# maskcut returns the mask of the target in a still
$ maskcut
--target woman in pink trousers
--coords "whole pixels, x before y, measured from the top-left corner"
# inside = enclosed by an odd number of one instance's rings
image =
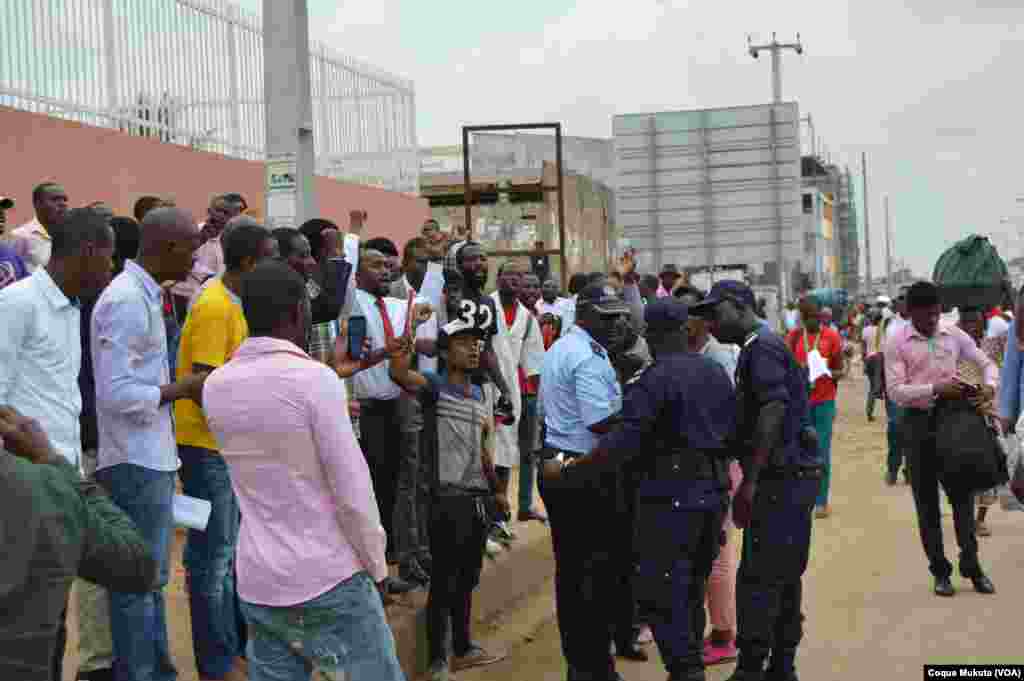
[[[736,631],[736,602],[735,593],[737,566],[736,528],[733,522],[730,503],[730,509],[722,526],[727,540],[713,564],[707,591],[707,606],[712,629],[710,636],[705,640],[704,651],[704,662],[706,666],[716,665],[737,659],[737,650],[735,641]],[[739,462],[733,461],[730,466],[730,502],[741,482],[743,475]]]

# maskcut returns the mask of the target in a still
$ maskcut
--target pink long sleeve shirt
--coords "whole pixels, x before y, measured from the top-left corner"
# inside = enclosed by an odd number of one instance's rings
[[[307,602],[364,570],[378,583],[386,576],[385,539],[366,461],[354,436],[348,412],[345,385],[330,368],[315,361],[289,341],[256,336],[245,341],[227,364],[213,372],[204,386],[203,399],[207,421],[228,464],[242,516],[237,553],[238,593],[248,603],[271,606],[290,606]]]
[[[884,351],[887,393],[898,406],[922,409],[930,409],[934,404],[934,385],[951,379],[956,375],[958,362],[962,359],[974,360],[983,370],[985,384],[995,388],[998,380],[998,369],[994,362],[983,352],[967,334],[957,327],[940,324],[934,336],[929,339],[915,329],[912,323],[907,323],[886,341]]]

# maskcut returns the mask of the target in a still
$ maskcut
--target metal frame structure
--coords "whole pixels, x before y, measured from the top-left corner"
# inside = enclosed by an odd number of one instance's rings
[[[263,161],[265,146],[263,23],[259,16],[223,0],[6,0],[0,6],[0,105],[36,112],[244,159]],[[310,42],[313,119],[318,174],[410,193],[419,192],[414,83],[333,51],[324,44]]]
[[[491,251],[489,255],[501,257],[519,257],[535,255],[558,255],[561,265],[560,269],[563,289],[568,285],[568,262],[566,252],[565,212],[564,203],[563,144],[561,123],[529,123],[527,124],[508,124],[469,126],[462,126],[462,139],[464,187],[465,221],[467,232],[470,238],[474,237],[472,216],[473,194],[471,179],[470,156],[470,139],[472,134],[480,132],[499,132],[529,130],[554,130],[556,157],[555,169],[557,174],[555,187],[544,186],[542,177],[542,193],[557,192],[557,201],[559,248],[542,251],[532,250],[501,250]]]

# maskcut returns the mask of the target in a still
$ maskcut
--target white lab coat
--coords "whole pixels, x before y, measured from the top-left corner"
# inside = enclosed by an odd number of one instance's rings
[[[504,311],[497,291],[491,295],[496,305],[498,330],[492,342],[503,376],[509,388],[517,422],[511,426],[495,425],[494,458],[496,465],[510,468],[519,465],[518,422],[522,415],[522,402],[518,377],[518,368],[522,367],[527,377],[539,375],[544,357],[544,349],[541,331],[536,319],[524,305],[517,303],[516,318],[510,329],[506,323]],[[490,385],[492,401],[499,396],[494,386]]]

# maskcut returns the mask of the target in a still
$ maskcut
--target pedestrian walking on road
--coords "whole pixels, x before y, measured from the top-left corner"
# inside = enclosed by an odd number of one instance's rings
[[[837,384],[844,374],[843,342],[838,332],[829,324],[831,314],[823,314],[815,300],[806,296],[800,302],[800,312],[803,328],[790,332],[787,338],[787,344],[801,366],[808,370],[812,362],[817,362],[826,366],[831,373],[818,376],[811,386],[810,401],[810,414],[811,422],[818,436],[819,453],[823,466],[823,476],[816,504],[816,518],[827,518],[830,514],[829,498],[831,474],[831,449],[833,426],[836,414]]]
[[[755,314],[755,298],[750,288],[740,281],[727,280],[716,283],[705,300],[690,311],[711,321],[711,333],[722,342],[741,345],[736,376],[738,416],[734,451],[743,466],[744,478],[734,497],[733,512],[737,526],[746,528],[737,585],[739,663],[730,681],[796,681],[795,658],[803,634],[802,577],[808,563],[813,509],[820,488],[822,472],[813,431],[809,431],[808,385],[806,375],[780,336],[762,328]]]
[[[960,360],[974,361],[983,372],[984,385],[977,389],[970,398],[976,407],[993,398],[998,375],[996,366],[960,328],[938,324],[942,309],[937,286],[928,282],[919,282],[908,289],[906,301],[910,322],[896,332],[886,345],[885,360],[888,390],[892,399],[905,410],[901,428],[907,452],[912,487],[921,539],[935,581],[934,590],[938,596],[953,596],[955,591],[950,579],[953,567],[945,556],[942,537],[939,491],[939,462],[936,452],[936,406],[943,401],[961,400],[969,397],[964,380],[957,375]],[[974,494],[943,481],[952,508],[957,541],[961,551],[959,565],[961,575],[972,580],[975,590],[987,594],[994,593],[994,586],[979,565],[974,513]]]
[[[623,403],[622,426],[604,437],[587,456],[546,463],[546,483],[574,488],[587,484],[604,470],[614,470],[632,459],[641,473],[636,490],[636,527],[644,529],[636,534],[637,596],[649,620],[670,681],[705,681],[703,636],[705,619],[704,604],[706,584],[721,543],[722,524],[728,507],[728,448],[735,435],[736,403],[731,381],[724,370],[710,358],[688,351],[686,329],[687,305],[670,297],[658,300],[645,308],[646,338],[655,359],[628,382]]]
[[[607,530],[617,523],[617,471],[610,471],[579,487],[566,488],[541,481],[540,492],[549,516],[556,567],[555,583],[558,621],[564,655],[568,664],[568,681],[617,681],[614,658],[610,655],[616,613],[606,600],[620,578],[614,554],[616,534]],[[542,459],[570,459],[586,455],[617,422],[621,406],[621,391],[606,349],[621,343],[628,329],[629,308],[619,299],[605,294],[602,286],[587,286],[578,295],[574,327],[546,353],[541,374],[540,397],[544,409],[546,432]]]

